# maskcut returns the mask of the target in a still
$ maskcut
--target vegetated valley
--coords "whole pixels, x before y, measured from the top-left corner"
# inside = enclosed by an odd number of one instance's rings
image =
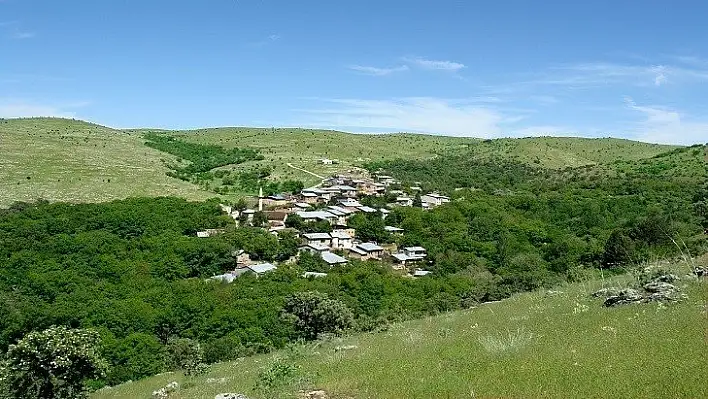
[[[141,197],[102,196],[31,201],[25,193],[0,212],[0,349],[3,353],[29,333],[59,326],[96,331],[100,337],[99,355],[108,363],[106,372],[86,380],[92,390],[172,371],[179,373],[98,391],[96,397],[146,397],[177,377],[183,383],[176,397],[210,397],[230,386],[255,397],[281,397],[320,387],[343,397],[503,396],[528,397],[606,396],[612,393],[596,388],[597,381],[570,370],[599,363],[604,356],[620,364],[619,370],[600,369],[598,376],[638,377],[622,397],[697,397],[707,389],[689,373],[707,349],[699,334],[705,314],[706,281],[694,273],[706,266],[708,215],[707,146],[665,148],[639,143],[547,138],[531,140],[457,141],[415,136],[355,137],[378,149],[377,140],[421,141],[418,157],[398,157],[393,154],[346,153],[338,166],[313,166],[320,154],[306,160],[285,151],[282,161],[248,141],[287,142],[293,132],[264,131],[252,138],[235,135],[232,130],[206,132],[119,132],[119,138],[150,153],[151,179],[185,189],[161,194],[159,189],[137,192]],[[665,260],[663,274],[696,275],[682,286],[683,297],[604,309],[587,287],[615,283],[625,287],[652,282],[630,274]],[[357,207],[337,196],[310,204],[310,213],[291,209],[303,200],[313,177],[282,171],[288,161],[326,176],[355,169],[360,175],[391,176],[391,183],[379,192],[356,192]],[[334,266],[319,252],[305,251],[311,233],[334,236],[336,229],[354,232],[354,240],[379,245],[384,253],[397,254],[405,248],[424,248],[426,257],[403,267],[387,256],[362,256],[343,247],[327,252],[347,260]],[[675,379],[668,381],[660,368],[631,368],[617,357],[630,347],[663,360]],[[277,265],[274,271],[246,273],[226,283],[211,278],[234,270],[245,253],[252,264]],[[309,221],[312,211],[326,212],[334,207],[357,208],[343,221]],[[264,211],[246,212],[255,200],[242,198],[261,189],[274,197]],[[486,371],[468,375],[452,363],[474,364],[476,355]],[[551,356],[558,348],[571,347],[580,354],[573,362]],[[542,370],[553,384],[534,386],[535,370]],[[334,144],[313,133],[310,145],[325,149]],[[425,207],[427,192],[450,200]],[[672,352],[653,352],[675,334]],[[647,392],[639,382],[654,378],[663,382]],[[273,219],[284,212],[291,214],[276,231]],[[41,125],[30,134],[57,139]],[[191,347],[200,366],[182,360]],[[620,387],[623,379],[612,377],[605,388]],[[321,349],[302,343],[325,338]],[[113,140],[92,131],[91,140]],[[284,349],[274,359],[265,354]],[[518,380],[504,382],[505,372]],[[29,163],[16,154],[14,163]],[[501,304],[479,305],[510,298]]]

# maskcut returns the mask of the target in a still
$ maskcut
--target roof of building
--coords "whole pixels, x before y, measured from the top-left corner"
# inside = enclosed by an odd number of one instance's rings
[[[302,208],[306,209],[311,207],[311,205],[306,203],[300,202],[298,202],[294,204],[295,207]]]
[[[338,264],[346,263],[347,259],[331,252],[327,251],[322,253],[321,252],[321,256],[324,261],[331,265]]]
[[[395,253],[390,255],[397,260],[402,262],[410,260],[410,257],[404,253]]]
[[[446,196],[435,193],[427,193],[426,196],[438,199],[445,199],[449,200],[450,198]]]
[[[366,242],[368,243],[365,243],[357,244],[357,247],[367,252],[383,251],[385,249],[384,248],[374,243]]]
[[[368,253],[368,252],[362,249],[355,247],[353,247],[349,249],[349,251],[354,252],[360,255],[367,255]]]
[[[266,215],[268,220],[273,220],[282,221],[286,219],[288,215],[288,213],[280,211],[269,211],[265,212]]]
[[[323,245],[316,243],[310,243],[304,248],[309,248],[314,250],[318,252],[328,251],[329,249],[329,247],[325,245]]]
[[[333,238],[342,239],[352,239],[352,238],[348,233],[341,231],[334,231],[329,235]]]
[[[327,240],[331,238],[329,233],[307,233],[302,236],[309,240]]]
[[[383,214],[389,214],[392,212],[389,210],[384,208],[380,208],[379,211]]]
[[[425,252],[426,250],[426,249],[420,246],[415,246],[411,247],[405,247],[404,250],[408,252]]]
[[[277,269],[277,266],[274,265],[270,263],[261,263],[263,264],[259,264],[248,266],[247,267],[247,268],[258,274],[260,274]]]
[[[363,206],[359,201],[352,199],[344,199],[342,200],[338,200],[338,204],[345,207],[356,208],[362,207]]]
[[[336,216],[329,212],[323,211],[300,211],[296,213],[298,214],[297,215],[304,219],[320,219],[324,220],[329,219],[334,219],[337,217]]]
[[[346,216],[350,214],[351,212],[343,208],[339,207],[329,206],[327,212],[331,213],[336,216]]]
[[[242,212],[245,214],[255,214],[256,211],[253,209],[247,209]]]
[[[306,278],[310,277],[319,278],[326,277],[327,275],[327,273],[314,272],[305,272],[302,276]]]
[[[404,229],[392,226],[386,226],[384,227],[385,231],[390,232],[403,232],[404,230]]]
[[[401,197],[397,197],[396,200],[397,202],[406,201],[406,202],[408,201],[412,201],[412,199],[408,197],[403,197],[402,195]]]
[[[413,274],[414,277],[421,277],[425,276],[432,273],[430,272],[432,271],[422,270],[415,270]]]
[[[266,197],[266,198],[274,200],[278,200],[280,201],[288,199],[282,194],[274,194]]]
[[[304,197],[308,197],[313,198],[319,196],[316,193],[308,191],[304,191],[300,194]]]
[[[205,231],[200,231],[196,233],[197,237],[202,238],[206,238],[210,236],[209,232]]]
[[[362,206],[357,208],[363,212],[368,213],[376,213],[377,211],[376,209],[366,206]]]

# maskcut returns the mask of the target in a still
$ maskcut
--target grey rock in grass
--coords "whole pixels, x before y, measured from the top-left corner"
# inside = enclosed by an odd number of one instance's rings
[[[592,293],[592,296],[598,298],[602,297],[606,298],[619,295],[621,291],[621,289],[615,287],[612,287],[608,288],[603,288],[599,290]]]
[[[636,290],[627,288],[620,291],[618,295],[614,295],[607,298],[604,303],[604,306],[609,307],[625,304],[636,303],[640,303],[645,298]]]
[[[250,399],[245,395],[237,393],[222,393],[215,396],[215,399]]]
[[[680,280],[680,279],[677,275],[671,274],[664,274],[654,279],[655,282],[659,282],[672,283]]]
[[[666,282],[658,281],[654,281],[649,283],[648,283],[643,286],[644,290],[651,293],[663,293],[676,291],[678,289],[674,285]]]

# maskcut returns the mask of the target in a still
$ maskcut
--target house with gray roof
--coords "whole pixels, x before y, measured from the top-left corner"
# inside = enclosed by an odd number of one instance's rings
[[[353,246],[349,250],[349,255],[354,258],[362,260],[366,260],[371,259],[380,260],[383,256],[384,252],[384,248],[374,243],[369,242],[365,243],[360,243]]]
[[[325,251],[320,254],[323,260],[331,266],[339,265],[347,263],[347,259],[329,251]]]

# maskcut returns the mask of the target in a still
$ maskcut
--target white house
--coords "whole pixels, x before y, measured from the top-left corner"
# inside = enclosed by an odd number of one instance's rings
[[[343,231],[334,231],[330,233],[331,239],[331,247],[335,249],[348,249],[352,247],[353,243],[353,237],[347,233]]]
[[[426,249],[420,246],[414,246],[412,247],[404,247],[404,253],[409,256],[414,257],[419,257],[423,258],[427,256],[427,252]]]
[[[353,246],[350,250],[349,255],[355,258],[362,260],[366,260],[371,259],[380,260],[382,257],[384,252],[384,248],[374,243],[361,243]]]
[[[307,233],[302,235],[307,241],[307,245],[315,244],[328,247],[332,244],[332,239],[329,233]]]
[[[269,263],[261,263],[263,264],[250,265],[239,267],[233,271],[220,275],[215,276],[210,279],[227,283],[231,283],[238,277],[244,274],[250,273],[254,273],[258,276],[263,274],[277,269],[277,266]]]
[[[409,197],[404,196],[400,196],[396,198],[396,204],[400,206],[407,207],[412,207],[413,205],[413,199]]]
[[[424,204],[428,204],[429,207],[433,207],[442,205],[442,204],[450,202],[450,198],[436,193],[431,193],[421,196],[421,200]]]
[[[331,165],[335,162],[333,160],[325,158],[324,158],[319,161],[324,165]]]

